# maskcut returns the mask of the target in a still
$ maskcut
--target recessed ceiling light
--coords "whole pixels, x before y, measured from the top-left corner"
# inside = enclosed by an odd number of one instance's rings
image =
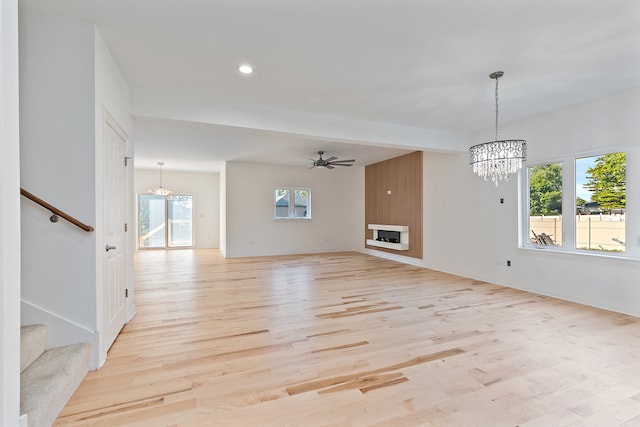
[[[245,74],[250,74],[253,72],[253,68],[250,65],[246,64],[241,64],[238,69],[240,73]]]

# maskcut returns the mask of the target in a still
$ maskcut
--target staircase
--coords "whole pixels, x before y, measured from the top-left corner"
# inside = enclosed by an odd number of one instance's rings
[[[90,345],[85,343],[69,345],[45,350],[48,331],[48,327],[44,324],[21,326],[21,356],[20,365],[21,373],[20,414],[28,414],[28,427],[40,427],[51,426],[85,376],[89,368],[90,352]]]

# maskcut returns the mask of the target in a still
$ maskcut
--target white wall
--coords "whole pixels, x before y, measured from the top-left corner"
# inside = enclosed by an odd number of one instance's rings
[[[338,168],[331,170],[323,168],[306,169],[307,167],[267,165],[237,162],[226,162],[226,257],[238,257],[338,251],[359,249],[363,241],[364,201],[362,194],[364,186],[364,171],[363,167]],[[274,190],[279,187],[311,188],[312,220],[274,220]]]
[[[226,184],[226,162],[220,173],[219,183],[220,197],[220,205],[219,210],[220,222],[219,226],[220,240],[219,248],[223,256],[226,257],[227,255],[226,233],[227,223],[227,206],[226,199],[227,201]]]
[[[163,168],[162,177],[164,187],[170,190],[175,194],[193,195],[194,247],[199,248],[218,248],[220,243],[220,175],[216,173],[183,172],[167,170]],[[158,170],[135,169],[135,188],[136,194],[148,194],[148,190],[155,188],[159,185],[160,174]]]
[[[637,136],[640,132],[640,90],[613,95],[499,128],[502,138],[523,138],[528,140],[529,162],[535,162],[572,154],[625,150],[628,154],[627,177],[628,185],[627,236],[627,252],[636,256],[631,259],[606,258],[587,254],[561,253],[546,250],[518,249],[518,179],[514,178],[496,188],[491,182],[485,182],[471,172],[467,153],[454,154],[424,153],[424,259],[419,265],[451,273],[639,316],[640,312],[640,287],[638,281],[640,266],[637,256],[640,243],[640,141]],[[476,142],[488,141],[494,137],[491,131],[473,137]],[[412,260],[377,253],[376,255],[392,258],[415,264]],[[512,267],[505,266],[507,259],[512,261]]]
[[[522,135],[528,139],[529,159],[532,163],[549,160],[568,154],[581,155],[617,151],[627,151],[627,207],[626,230],[627,252],[633,259],[620,259],[600,257],[587,254],[578,255],[537,250],[513,250],[512,240],[501,239],[503,247],[508,247],[513,254],[513,268],[500,267],[494,276],[496,282],[599,307],[640,316],[640,289],[637,278],[640,271],[640,148],[640,131],[640,88],[633,91],[615,94],[569,108],[552,112],[504,127],[504,136]],[[516,206],[508,205],[507,210],[510,220],[516,213]]]
[[[89,225],[96,227],[95,162],[95,88],[94,27],[90,24],[42,14],[28,9],[20,9],[20,67],[21,185],[32,193]],[[41,321],[51,315],[77,332],[61,334],[58,328],[50,330],[48,346],[59,345],[89,337],[96,349],[96,233],[88,233],[63,220],[55,224],[48,221],[50,214],[42,208],[23,198],[22,203],[22,324]]]
[[[0,425],[13,426],[18,424],[20,397],[20,279],[20,234],[19,164],[18,69],[18,6],[16,0],[0,0],[0,94],[0,192],[0,383]]]
[[[517,179],[513,179],[497,188],[490,182],[486,182],[472,173],[467,153],[453,154],[425,153],[424,180],[425,201],[424,212],[424,264],[429,267],[468,277],[496,280],[495,274],[504,267],[506,261],[513,253],[518,243]],[[499,203],[502,197],[504,204]]]
[[[127,85],[95,27],[87,23],[50,15],[23,8],[20,12],[20,44],[21,184],[25,189],[94,228],[94,232],[88,233],[63,220],[53,224],[49,220],[50,213],[26,199],[21,203],[22,233],[22,324],[45,323],[49,325],[48,347],[78,342],[90,342],[92,346],[91,368],[99,366],[106,356],[106,348],[99,338],[102,325],[101,313],[104,253],[102,235],[103,213],[103,154],[102,143],[104,112],[108,111],[128,134],[132,128],[128,112],[128,92]]]

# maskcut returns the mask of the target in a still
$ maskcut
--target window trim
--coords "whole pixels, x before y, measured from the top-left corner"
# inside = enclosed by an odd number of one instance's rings
[[[575,215],[567,215],[565,206],[571,207],[571,212],[575,211],[576,189],[576,160],[583,158],[599,156],[612,153],[625,152],[627,157],[627,195],[629,194],[628,183],[630,182],[629,175],[630,157],[634,162],[633,155],[639,153],[631,147],[609,147],[600,150],[587,152],[566,154],[552,158],[541,159],[531,162],[527,161],[523,167],[518,173],[519,222],[518,249],[525,251],[542,251],[592,257],[601,257],[605,259],[636,260],[640,258],[633,247],[627,246],[625,252],[613,252],[597,251],[576,248],[576,220]],[[555,163],[561,163],[563,171],[562,184],[563,192],[562,197],[563,213],[562,246],[550,246],[532,243],[529,238],[530,234],[529,227],[530,204],[529,193],[530,185],[528,172],[530,167]],[[629,228],[625,225],[625,232],[627,236],[625,240],[629,241]],[[627,203],[627,218],[631,217],[629,213],[629,206]]]
[[[295,187],[279,186],[274,188],[273,193],[273,198],[274,220],[312,220],[312,192],[310,187]],[[300,190],[307,191],[307,216],[295,216],[295,192]],[[289,200],[288,207],[288,216],[278,216],[277,205],[276,207],[277,199],[277,194],[278,190],[288,190],[288,196]],[[293,196],[293,204],[292,201],[292,194]]]

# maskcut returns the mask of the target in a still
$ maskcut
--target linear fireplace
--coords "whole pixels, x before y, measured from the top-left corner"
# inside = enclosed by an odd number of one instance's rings
[[[375,240],[378,241],[394,243],[400,243],[401,233],[397,231],[377,230],[377,236]]]
[[[366,243],[370,246],[375,246],[397,250],[409,250],[409,227],[407,226],[390,225],[372,224],[368,224],[368,229],[373,230],[373,239],[367,239]]]

